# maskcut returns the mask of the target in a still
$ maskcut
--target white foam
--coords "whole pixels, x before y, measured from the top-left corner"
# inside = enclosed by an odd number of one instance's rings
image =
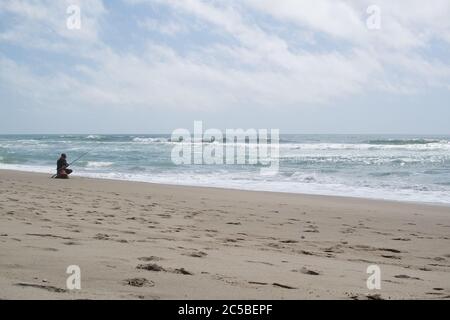
[[[446,141],[441,141],[441,142],[422,144],[414,144],[394,145],[372,144],[360,144],[338,143],[315,143],[281,144],[280,147],[284,146],[292,150],[359,150],[399,150],[418,151],[445,150],[450,150],[450,142]]]
[[[161,143],[168,142],[167,139],[163,138],[147,138],[135,137],[134,139],[133,137],[133,142],[144,143],[142,144],[153,143]]]
[[[11,170],[22,171],[27,172],[48,173],[50,173],[56,171],[56,168],[44,166],[32,166],[28,165],[8,164],[2,164],[4,163],[0,164],[0,169]]]
[[[90,161],[88,162],[87,163],[87,167],[90,168],[101,168],[113,166],[114,162],[108,162],[94,161]]]
[[[305,174],[298,172],[286,178],[277,177],[270,179],[263,178],[251,172],[232,173],[221,170],[217,172],[199,174],[194,172],[146,173],[102,172],[97,172],[77,170],[76,175],[81,176],[108,179],[157,183],[192,186],[214,187],[247,190],[281,192],[322,195],[343,196],[417,202],[436,203],[450,205],[450,193],[447,188],[428,190],[421,188],[417,189],[412,186],[405,187],[399,186],[374,186],[348,185],[336,180],[331,176],[319,177],[313,174]],[[40,166],[0,164],[0,169],[4,169],[53,174],[55,169],[48,166]],[[100,165],[111,165],[105,162]]]
[[[444,190],[424,191],[419,191],[412,189],[402,189],[390,187],[376,187],[350,186],[337,182],[329,181],[325,182],[323,181],[317,182],[313,176],[305,176],[303,181],[284,180],[282,181],[274,181],[262,179],[258,180],[251,180],[251,175],[240,174],[241,178],[233,175],[215,174],[203,174],[199,175],[194,173],[190,174],[177,173],[165,174],[145,174],[113,173],[81,173],[87,177],[121,180],[177,185],[225,188],[243,190],[282,192],[321,195],[342,196],[415,202],[436,203],[450,205],[450,193]]]

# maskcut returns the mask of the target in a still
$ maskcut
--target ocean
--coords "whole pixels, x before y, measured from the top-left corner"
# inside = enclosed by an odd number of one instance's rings
[[[55,172],[56,160],[61,152],[67,153],[69,162],[88,151],[87,155],[74,164],[75,175],[90,177],[171,184],[299,193],[358,197],[442,204],[450,206],[450,136],[394,135],[302,135],[280,134],[279,171],[275,176],[260,175],[261,165],[255,164],[175,165],[171,159],[171,151],[178,142],[170,142],[170,134],[134,135],[87,135],[0,135],[0,169],[9,169],[48,173],[49,177]]]

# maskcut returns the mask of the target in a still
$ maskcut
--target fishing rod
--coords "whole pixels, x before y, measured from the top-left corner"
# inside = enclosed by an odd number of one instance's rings
[[[70,163],[69,162],[68,166],[72,166],[71,165],[79,160],[92,151],[94,148],[84,153],[80,156],[74,160]]]

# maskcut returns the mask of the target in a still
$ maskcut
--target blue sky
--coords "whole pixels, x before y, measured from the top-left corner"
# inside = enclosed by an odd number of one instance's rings
[[[150,133],[169,132],[180,127],[191,128],[194,120],[203,120],[206,127],[229,128],[277,128],[286,133],[450,133],[450,2],[446,0],[430,0],[426,5],[420,0],[380,1],[322,0],[244,0],[240,1],[196,0],[85,0],[39,1],[1,0],[0,8],[0,133]],[[67,29],[68,6],[76,4],[80,8],[81,28],[74,30]],[[367,19],[373,18],[366,8],[374,4],[379,8],[380,29],[367,28]]]

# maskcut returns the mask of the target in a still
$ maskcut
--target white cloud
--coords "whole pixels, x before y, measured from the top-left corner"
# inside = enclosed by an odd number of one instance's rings
[[[361,20],[361,13],[358,13],[350,4],[343,1],[315,0],[317,1],[301,0],[282,0],[278,1],[264,0],[247,0],[246,3],[251,7],[273,16],[284,22],[289,21],[297,24],[302,27],[305,27],[337,37],[349,40],[354,39],[355,35],[360,38],[364,28],[364,21]]]
[[[80,1],[83,18],[82,32],[73,32],[65,28],[66,6],[68,2],[44,1],[30,3],[25,1],[3,1],[0,6],[0,14],[5,12],[23,20],[23,24],[15,25],[0,34],[0,42],[17,44],[31,50],[35,48],[83,58],[66,73],[56,69],[42,76],[29,65],[24,65],[4,56],[0,61],[2,72],[1,82],[31,100],[35,99],[45,104],[108,107],[190,109],[212,110],[221,109],[237,110],[248,107],[278,108],[285,107],[297,108],[307,104],[333,103],[337,99],[375,91],[402,94],[411,94],[431,86],[448,88],[450,69],[445,63],[415,51],[429,46],[432,40],[449,41],[448,1],[435,0],[424,9],[421,1],[408,1],[408,8],[386,0],[378,1],[382,11],[382,31],[371,31],[364,27],[368,2],[320,0],[314,2],[303,0],[256,0],[224,2],[192,0],[126,0],[127,4],[138,6],[138,10],[146,10],[147,6],[164,6],[185,19],[163,22],[153,17],[138,21],[138,26],[172,36],[181,33],[189,40],[190,26],[184,21],[201,21],[206,27],[223,36],[216,41],[198,46],[193,43],[186,52],[180,52],[179,48],[147,39],[144,34],[140,39],[128,38],[128,34],[120,35],[131,41],[139,41],[147,45],[138,51],[127,51],[107,43],[101,36],[101,26],[115,23],[108,20],[108,13],[102,2],[98,1]],[[261,14],[270,16],[285,28],[296,27],[317,39],[304,47],[298,44],[295,37],[266,27],[256,16]]]
[[[74,1],[70,0],[58,1],[45,0],[32,2],[24,0],[3,0],[0,5],[0,13],[10,16],[14,16],[13,24],[9,24],[6,30],[0,32],[0,41],[6,41],[29,48],[32,47],[40,49],[49,49],[53,51],[71,50],[98,42],[99,23],[106,11],[101,0],[80,0]],[[69,5],[78,4],[81,8],[82,28],[76,32],[67,29],[66,22],[69,16],[66,11]]]
[[[171,36],[182,33],[187,33],[188,29],[185,25],[171,21],[163,23],[156,19],[148,18],[138,22],[138,26],[147,30],[151,32],[158,32],[162,34]]]
[[[356,45],[368,46],[372,44],[378,46],[383,45],[391,47],[409,49],[413,47],[423,46],[432,37],[447,39],[450,32],[450,2],[446,0],[431,0],[427,5],[421,0],[402,0],[398,1],[382,0],[374,2],[370,0],[352,1],[319,0],[312,2],[308,0],[281,0],[277,1],[265,0],[248,0],[244,2],[250,7],[277,18],[282,23],[288,21],[294,23],[299,27],[311,29],[315,32],[322,32],[334,38],[348,41]],[[378,32],[372,32],[365,27],[365,22],[369,14],[365,11],[369,6],[374,4],[379,7],[381,11],[382,30]]]

